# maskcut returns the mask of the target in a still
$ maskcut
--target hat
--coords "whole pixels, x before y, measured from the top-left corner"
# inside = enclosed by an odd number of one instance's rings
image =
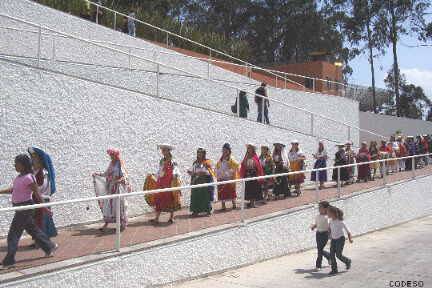
[[[284,147],[287,145],[277,142],[272,144],[274,145],[272,146],[276,146],[279,145],[283,147]]]
[[[343,143],[339,143],[335,145],[338,147],[343,147],[346,145]]]
[[[364,141],[360,144],[367,145],[367,143],[368,142]]]
[[[160,144],[157,146],[159,150],[160,149],[166,149],[170,151],[174,150],[174,147],[171,145],[164,143],[165,144]]]
[[[231,145],[229,143],[225,143],[222,148],[224,149],[228,149],[227,150],[231,151],[232,149]]]
[[[255,149],[256,149],[256,145],[252,144],[253,143],[249,143],[245,145],[247,146],[245,147],[249,147],[250,146],[254,148]]]
[[[299,142],[296,138],[295,140],[293,140],[292,139],[291,144],[299,144]]]
[[[352,145],[354,144],[350,141],[348,141],[344,144],[347,145]]]
[[[265,148],[269,149],[269,146],[266,144],[261,144],[260,146],[261,148]]]

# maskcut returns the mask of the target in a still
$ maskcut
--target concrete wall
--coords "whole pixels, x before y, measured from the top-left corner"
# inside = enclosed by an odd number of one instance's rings
[[[413,135],[413,136],[421,134],[432,134],[432,122],[427,121],[404,118],[400,118],[392,116],[375,114],[370,112],[360,112],[360,128],[375,132],[381,135],[387,136],[394,135],[397,131],[401,131],[405,135]],[[360,140],[370,142],[368,141],[377,140],[377,138],[369,134],[370,133],[360,132]]]
[[[11,284],[6,287],[87,287],[90,282],[93,288],[102,287],[148,287],[152,285],[162,284],[236,267],[279,256],[303,250],[314,246],[314,233],[310,231],[309,226],[317,212],[315,207],[309,206],[304,209],[292,212],[272,218],[209,234],[175,242],[170,244],[90,264],[86,266],[57,272],[26,280],[21,283]],[[332,204],[343,209],[346,215],[346,223],[355,236],[431,214],[432,210],[432,198],[430,194],[430,187],[432,183],[432,176],[427,176],[390,186],[338,200]]]

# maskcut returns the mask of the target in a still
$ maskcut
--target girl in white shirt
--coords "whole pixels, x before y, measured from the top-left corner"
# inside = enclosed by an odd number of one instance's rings
[[[319,204],[319,213],[315,219],[315,223],[310,226],[312,231],[316,229],[316,238],[318,254],[316,262],[316,269],[319,270],[322,268],[322,261],[323,255],[327,260],[331,264],[329,252],[325,251],[324,249],[328,241],[329,237],[329,226],[327,214],[327,208],[331,205],[326,201],[321,201]]]
[[[330,255],[332,271],[328,275],[334,275],[338,273],[336,257],[346,265],[346,269],[349,270],[351,266],[352,260],[346,257],[342,254],[345,242],[344,229],[348,236],[350,243],[353,243],[352,236],[350,232],[346,226],[343,221],[343,212],[338,208],[331,205],[328,209],[328,217],[331,219],[329,225],[329,229],[331,241]]]

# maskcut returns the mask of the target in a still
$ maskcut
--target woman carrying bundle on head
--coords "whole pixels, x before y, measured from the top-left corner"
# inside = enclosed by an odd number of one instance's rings
[[[217,163],[216,168],[217,181],[227,181],[237,179],[239,178],[239,164],[232,155],[232,149],[230,143],[224,143],[222,150],[222,155]],[[218,198],[222,203],[222,210],[226,210],[226,201],[232,201],[232,209],[236,209],[236,200],[237,196],[236,191],[236,183],[230,183],[228,184],[218,185]]]
[[[206,150],[202,148],[198,148],[197,152],[196,159],[193,163],[191,170],[188,170],[188,173],[191,177],[191,185],[195,185],[207,183],[213,183],[216,176],[212,167],[212,164],[210,160],[206,158]],[[197,216],[201,213],[206,213],[207,217],[211,214],[212,208],[211,204],[214,199],[214,185],[197,188],[191,188],[190,211],[192,212],[192,216]]]
[[[166,144],[158,145],[163,157],[159,162],[157,176],[151,174],[147,175],[144,185],[144,190],[148,190],[169,188],[181,186],[180,177],[180,173],[177,164],[173,159],[172,152],[175,148],[173,146]],[[181,209],[180,196],[181,198],[181,191],[169,191],[171,192],[148,193],[145,198],[148,204],[155,209],[156,213],[155,219],[150,220],[152,223],[157,224],[159,223],[160,216],[162,212],[166,212],[170,213],[170,217],[168,223],[174,223],[174,212]]]
[[[124,194],[130,192],[131,190],[125,164],[120,155],[120,150],[113,148],[106,150],[111,160],[105,172],[101,173],[93,173],[96,196],[99,196],[115,194]],[[99,203],[100,208],[103,215],[104,224],[100,231],[104,233],[109,223],[116,223],[117,201],[120,201],[120,214],[121,230],[123,231],[126,227],[128,222],[127,209],[127,202],[124,196],[120,199],[117,198],[100,200]]]

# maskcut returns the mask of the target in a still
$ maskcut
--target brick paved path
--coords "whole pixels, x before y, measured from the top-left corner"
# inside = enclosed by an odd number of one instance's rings
[[[16,270],[22,269],[96,253],[112,250],[115,242],[115,230],[113,224],[107,232],[103,233],[98,230],[102,223],[83,225],[60,229],[55,241],[60,247],[54,258],[42,258],[43,254],[42,250],[35,250],[28,247],[31,242],[30,238],[20,241],[20,247],[16,257],[17,261]],[[131,219],[128,228],[122,234],[122,247],[169,237],[207,228],[240,221],[240,209],[233,210],[229,209],[225,212],[219,211],[221,203],[214,203],[215,213],[209,217],[203,217],[191,218],[186,208],[176,213],[175,223],[171,225],[163,223],[157,226],[152,225],[149,221],[154,214],[147,214]],[[314,188],[307,188],[300,197],[294,197],[283,200],[269,202],[254,209],[245,209],[245,218],[250,218],[307,204],[317,201]],[[345,195],[370,188],[382,186],[382,179],[371,182],[349,185],[342,188],[342,194]],[[320,200],[337,197],[337,189],[333,186],[320,191]],[[388,183],[394,182],[412,177],[412,172],[403,172],[388,176]],[[427,175],[432,173],[432,165],[416,171],[416,175]],[[6,239],[1,239],[0,244],[0,255],[1,259],[5,256],[6,248]],[[166,222],[168,215],[163,215],[160,220]],[[6,272],[14,271],[10,269]]]

